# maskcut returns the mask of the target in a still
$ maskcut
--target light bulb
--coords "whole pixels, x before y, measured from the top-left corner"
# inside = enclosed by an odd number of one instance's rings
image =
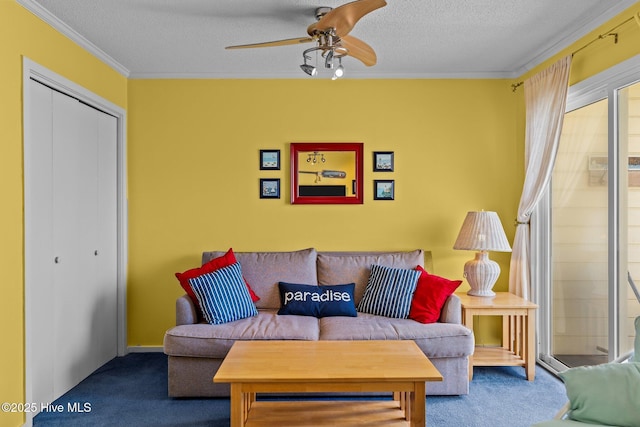
[[[343,76],[344,74],[344,67],[340,64],[335,71],[334,76],[337,78],[339,78]]]

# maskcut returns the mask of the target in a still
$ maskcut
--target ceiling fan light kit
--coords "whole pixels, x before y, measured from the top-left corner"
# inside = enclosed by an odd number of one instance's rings
[[[312,42],[316,42],[316,46],[305,50],[303,54],[303,63],[300,67],[304,73],[312,77],[318,74],[317,66],[307,63],[313,59],[309,54],[314,51],[319,52],[325,59],[325,68],[334,70],[332,81],[344,76],[344,68],[342,64],[342,57],[351,56],[361,61],[366,66],[373,66],[378,60],[373,49],[363,41],[348,35],[358,21],[365,15],[379,8],[386,6],[386,0],[357,0],[338,7],[334,9],[329,7],[320,7],[316,9],[315,14],[317,22],[307,28],[307,37],[288,39],[243,45],[229,46],[225,49],[236,49],[279,46]]]
[[[305,73],[312,77],[317,75],[317,70],[315,66],[307,64],[307,60],[311,60],[311,57],[306,54],[310,50],[306,50],[303,54],[304,62],[300,67]]]
[[[338,58],[339,64],[339,65],[336,69],[332,78],[332,80],[334,80],[343,76],[344,74],[344,68],[342,64],[341,57]]]

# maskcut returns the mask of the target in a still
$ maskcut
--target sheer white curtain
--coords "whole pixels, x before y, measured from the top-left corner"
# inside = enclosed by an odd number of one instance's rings
[[[566,103],[571,57],[570,55],[523,82],[526,107],[525,164],[525,179],[517,216],[517,225],[510,266],[509,291],[526,299],[530,299],[531,286],[530,279],[530,248],[529,220],[534,208],[539,201],[549,182],[561,133]]]

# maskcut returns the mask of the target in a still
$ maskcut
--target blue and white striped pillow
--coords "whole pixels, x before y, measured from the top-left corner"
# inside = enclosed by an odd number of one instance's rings
[[[257,310],[242,277],[240,264],[237,262],[231,265],[219,269],[213,272],[204,274],[195,278],[189,279],[189,283],[201,306],[205,320],[210,324],[221,324],[257,315]]]
[[[408,318],[412,300],[420,274],[417,270],[394,268],[377,265],[372,265],[369,279],[362,298],[358,305],[358,311],[360,312],[394,318]]]

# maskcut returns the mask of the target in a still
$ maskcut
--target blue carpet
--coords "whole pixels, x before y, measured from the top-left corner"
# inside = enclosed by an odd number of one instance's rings
[[[52,404],[63,408],[62,412],[42,412],[34,418],[33,425],[38,427],[61,426],[67,427],[82,426],[197,426],[220,427],[229,426],[229,400],[224,398],[196,399],[175,399],[167,397],[167,357],[161,353],[133,353],[126,356],[113,359]],[[427,396],[427,424],[431,427],[526,427],[537,422],[552,418],[566,400],[564,387],[558,379],[538,366],[535,382],[526,381],[523,368],[498,367],[494,368],[476,368],[468,396]]]

